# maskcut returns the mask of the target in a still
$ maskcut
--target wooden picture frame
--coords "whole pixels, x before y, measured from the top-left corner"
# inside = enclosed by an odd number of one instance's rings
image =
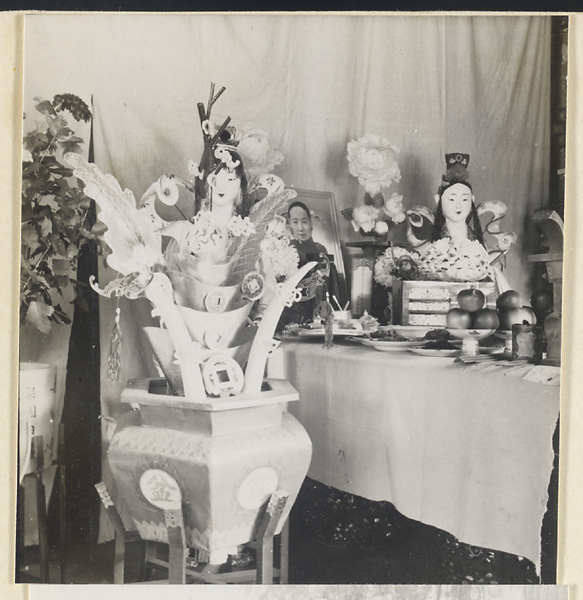
[[[308,207],[313,214],[312,218],[313,230],[313,239],[326,247],[328,254],[333,256],[338,276],[338,282],[340,289],[340,302],[345,303],[349,299],[341,244],[339,234],[336,206],[333,193],[293,188],[297,195],[290,203],[296,201],[301,201]]]

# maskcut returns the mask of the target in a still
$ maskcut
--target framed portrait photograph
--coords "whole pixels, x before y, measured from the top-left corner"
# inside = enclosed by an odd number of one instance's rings
[[[347,297],[347,282],[337,218],[337,210],[334,195],[330,192],[298,189],[294,188],[297,195],[293,201],[300,201],[310,209],[313,229],[312,237],[316,242],[320,243],[326,248],[328,256],[332,259],[338,276],[338,284],[340,295],[339,301],[343,306],[334,308],[338,310],[344,308]]]

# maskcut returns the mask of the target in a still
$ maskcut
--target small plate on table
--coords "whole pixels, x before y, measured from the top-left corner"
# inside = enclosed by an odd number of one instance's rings
[[[377,350],[385,352],[396,352],[405,351],[409,349],[423,344],[423,340],[408,340],[402,341],[378,340],[367,338],[359,338],[358,341],[362,344],[376,349]]]
[[[414,353],[421,356],[430,357],[456,357],[460,355],[460,349],[429,349],[418,347],[412,347],[408,349]]]
[[[419,340],[423,339],[427,333],[433,329],[437,329],[436,327],[424,326],[396,325],[389,326],[389,330],[402,337],[410,341]]]
[[[324,338],[325,334],[325,328],[320,328],[314,329],[306,328],[304,329],[299,329],[297,332],[297,337],[312,338]],[[349,329],[345,329],[340,328],[336,329],[333,329],[333,337],[344,337],[346,336],[357,337],[365,335],[368,333],[363,330]]]

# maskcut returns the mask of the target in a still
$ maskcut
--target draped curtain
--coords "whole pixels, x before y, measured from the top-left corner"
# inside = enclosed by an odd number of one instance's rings
[[[400,148],[399,163],[403,177],[394,189],[403,194],[405,206],[424,205],[431,207],[444,167],[444,153],[454,151],[470,153],[470,174],[477,202],[502,199],[509,207],[501,228],[519,233],[518,244],[508,257],[506,274],[512,286],[529,298],[528,256],[538,235],[530,219],[535,210],[548,205],[550,118],[550,16],[254,15],[93,15],[47,15],[27,18],[26,63],[38,66],[25,75],[25,101],[37,95],[66,91],[91,94],[94,101],[94,160],[103,171],[112,173],[139,198],[153,181],[166,172],[188,177],[187,161],[200,159],[202,143],[196,103],[207,101],[211,81],[228,88],[212,110],[216,122],[229,115],[237,127],[253,126],[267,130],[286,158],[275,171],[291,187],[334,192],[338,211],[361,202],[364,191],[347,171],[346,142],[367,133],[378,133]],[[122,301],[124,347],[122,379],[155,373],[139,331],[149,307]],[[102,354],[105,361],[116,302],[101,302]],[[102,393],[105,414],[117,405],[122,384],[103,382]],[[340,236],[343,242],[359,239],[348,222],[339,216]],[[103,272],[99,279],[102,286],[112,274]],[[55,78],[69,87],[55,89]]]

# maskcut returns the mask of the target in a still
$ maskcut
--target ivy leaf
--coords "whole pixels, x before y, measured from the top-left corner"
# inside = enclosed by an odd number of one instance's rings
[[[70,137],[62,140],[60,142],[64,153],[71,152],[75,153],[80,151],[80,145],[83,141],[83,139],[79,137],[75,136]]]
[[[42,276],[33,270],[30,273],[31,280],[36,284],[41,286],[48,290],[50,286],[47,280]]]
[[[61,239],[57,234],[53,234],[50,239],[50,242],[53,246],[57,254],[62,256],[66,256],[66,247],[64,243]]]
[[[37,328],[43,333],[47,334],[50,333],[51,325],[50,317],[54,314],[54,308],[46,303],[38,301],[32,301],[30,304],[26,313],[26,322]]]
[[[372,205],[377,208],[379,208],[383,207],[384,203],[384,198],[382,194],[380,193],[376,193],[372,199]]]
[[[348,221],[352,221],[353,215],[353,208],[347,208],[342,210],[341,209],[341,213]]]
[[[72,243],[67,247],[66,256],[69,259],[73,259],[77,257],[78,255],[79,249],[77,245],[78,244]]]
[[[57,212],[60,208],[60,204],[55,200],[55,196],[53,195],[47,195],[42,197],[38,204],[41,206],[48,206],[53,212]]]
[[[34,253],[40,246],[38,235],[34,227],[28,226],[24,226],[22,230],[22,241],[25,246],[29,249],[30,253]]]
[[[373,199],[370,193],[366,192],[363,200],[364,205],[373,205]]]
[[[65,275],[68,277],[74,273],[72,268],[71,261],[67,259],[54,258],[52,261],[52,265],[54,274],[58,276]]]
[[[69,275],[56,275],[56,280],[58,287],[58,291],[61,296],[62,296],[62,292],[63,288],[67,288],[68,287],[70,282],[70,278]],[[72,275],[72,270],[71,273]]]
[[[51,102],[40,97],[35,97],[34,99],[37,103],[35,107],[37,111],[44,115],[55,116],[57,115],[57,113]]]
[[[71,320],[67,314],[62,310],[61,306],[57,304],[55,307],[54,317],[58,317],[61,323],[66,324],[70,324]]]
[[[39,153],[43,151],[48,147],[49,143],[49,139],[46,133],[41,132],[37,131],[32,131],[24,136],[23,140],[23,144],[24,148],[28,150],[32,153]]]

